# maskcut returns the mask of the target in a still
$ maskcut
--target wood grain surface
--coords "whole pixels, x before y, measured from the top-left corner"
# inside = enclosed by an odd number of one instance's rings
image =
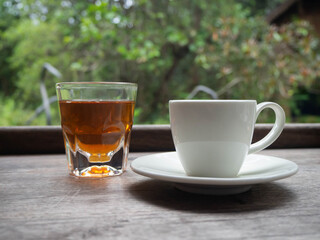
[[[0,156],[0,239],[185,239],[320,239],[320,148],[313,149],[287,149],[265,150],[261,154],[281,157],[296,162],[300,169],[297,174],[289,178],[270,183],[254,185],[249,192],[231,196],[211,196],[190,194],[175,189],[171,183],[154,180],[135,174],[130,168],[123,176],[96,180],[82,180],[67,175],[65,155],[22,155]],[[129,153],[130,161],[142,155],[151,153]]]
[[[64,153],[64,147],[61,126],[21,127],[0,127],[0,155],[7,154],[35,154],[58,153]],[[169,151],[174,150],[170,126],[168,125],[134,125],[132,131],[130,149],[131,152],[151,151]],[[320,124],[286,124],[285,128],[280,136],[269,148],[320,148]],[[257,141],[266,135],[270,130],[273,125],[267,124],[257,124],[254,131],[253,142]]]

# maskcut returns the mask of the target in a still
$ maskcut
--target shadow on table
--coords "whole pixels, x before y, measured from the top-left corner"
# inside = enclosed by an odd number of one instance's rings
[[[240,194],[223,196],[203,195],[184,192],[175,188],[172,184],[155,180],[147,180],[131,185],[129,188],[129,192],[137,199],[152,204],[160,206],[165,208],[200,213],[218,213],[220,212],[227,213],[256,211],[277,208],[293,201],[296,197],[295,193],[279,183],[272,183],[255,185],[248,191]]]

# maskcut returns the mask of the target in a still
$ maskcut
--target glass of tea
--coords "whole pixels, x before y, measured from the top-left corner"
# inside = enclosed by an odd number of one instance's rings
[[[61,123],[64,139],[65,148],[68,162],[69,174],[79,177],[97,178],[120,175],[125,171],[128,157],[130,137],[133,121],[135,102],[137,91],[137,84],[132,83],[112,82],[63,82],[56,85],[60,111]]]

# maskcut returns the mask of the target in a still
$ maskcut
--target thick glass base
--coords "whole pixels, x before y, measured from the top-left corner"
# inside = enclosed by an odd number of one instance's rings
[[[115,176],[120,175],[124,172],[121,170],[119,170],[110,166],[106,165],[98,166],[94,165],[80,171],[77,169],[73,170],[71,173],[71,175],[73,175],[77,177],[92,178],[97,178]]]
[[[66,143],[67,156],[69,171],[71,175],[82,178],[99,178],[117,176],[122,174],[126,170],[128,152],[128,148],[121,147],[119,150],[109,157],[108,162],[102,153],[100,158],[96,157],[93,162],[92,160],[91,155],[85,152],[80,150],[75,152],[72,151],[70,147]]]

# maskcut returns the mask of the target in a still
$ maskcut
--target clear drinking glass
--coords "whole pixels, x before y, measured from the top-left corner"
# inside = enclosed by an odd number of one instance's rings
[[[130,137],[132,127],[135,102],[137,91],[137,84],[132,83],[110,82],[63,82],[56,85],[60,111],[61,122],[69,170],[70,174],[79,177],[103,177],[119,175],[123,173],[126,169]]]

